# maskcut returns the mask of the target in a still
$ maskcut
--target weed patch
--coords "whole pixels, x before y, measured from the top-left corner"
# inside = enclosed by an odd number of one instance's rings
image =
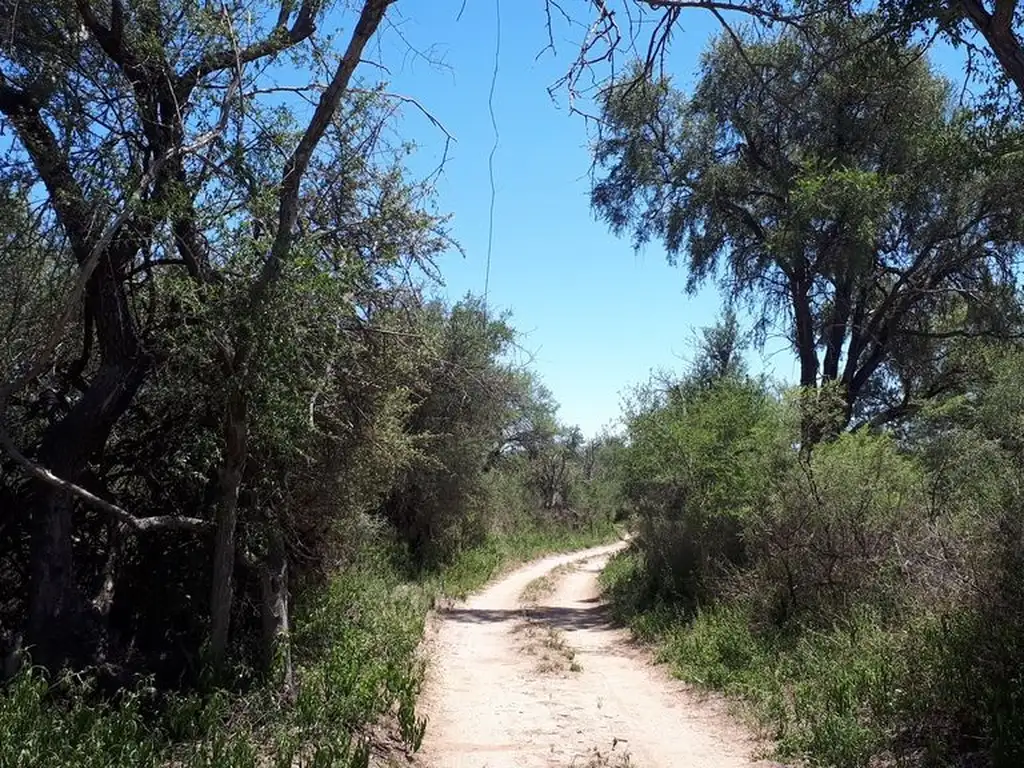
[[[560,580],[568,574],[578,569],[578,563],[567,563],[553,569],[548,573],[531,581],[524,589],[520,596],[520,602],[525,606],[534,606],[554,592]]]
[[[611,749],[605,751],[595,748],[583,758],[574,758],[571,764],[575,768],[639,768],[632,759],[628,751],[616,751],[619,742],[614,742]]]
[[[528,612],[524,621],[514,631],[521,639],[520,649],[525,653],[536,658],[538,671],[545,674],[582,671],[582,667],[576,659],[575,651],[565,640],[563,632],[540,621],[530,618]]]

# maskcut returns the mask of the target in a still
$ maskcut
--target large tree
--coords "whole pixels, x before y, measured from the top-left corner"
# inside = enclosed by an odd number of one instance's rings
[[[616,232],[631,231],[637,246],[653,239],[663,241],[671,260],[684,259],[691,290],[716,275],[731,298],[746,301],[758,310],[762,327],[781,326],[798,357],[802,387],[836,386],[844,402],[841,424],[850,422],[865,391],[878,389],[896,345],[935,334],[998,332],[994,322],[1012,297],[1012,285],[1024,229],[1021,204],[1012,191],[1022,167],[1016,141],[1004,138],[991,147],[979,141],[967,116],[954,110],[949,84],[932,73],[922,51],[878,37],[869,23],[827,16],[762,41],[720,37],[707,52],[694,94],[684,95],[666,78],[646,78],[630,72],[603,98],[603,128],[594,149],[597,170],[591,197],[596,210]],[[944,325],[954,305],[965,307],[967,323],[954,330]]]
[[[0,55],[0,113],[7,136],[2,184],[32,198],[34,225],[42,232],[50,256],[70,277],[67,305],[0,389],[0,426],[12,397],[52,373],[66,407],[57,410],[30,446],[21,445],[3,428],[4,448],[34,480],[19,506],[32,514],[34,530],[28,632],[38,662],[60,665],[69,651],[96,648],[75,573],[75,511],[82,506],[105,513],[126,532],[141,536],[157,530],[215,531],[216,553],[210,597],[210,646],[215,662],[223,656],[231,610],[238,497],[247,458],[251,391],[258,381],[278,282],[294,260],[299,232],[316,231],[323,242],[336,242],[347,212],[329,209],[334,191],[348,182],[335,153],[322,151],[341,131],[342,107],[364,50],[394,0],[364,0],[344,15],[350,31],[337,52],[318,29],[328,9],[322,2],[236,2],[218,5],[138,0],[59,0],[40,4],[2,3],[4,46]],[[175,352],[159,342],[168,327],[195,327],[198,306],[226,305],[233,295],[228,322],[206,336],[223,377],[219,461],[213,516],[184,509],[160,516],[123,508],[111,490],[95,482],[93,469],[140,392]],[[308,71],[297,87],[280,88],[276,78],[284,55]],[[310,206],[302,183],[311,171],[320,174],[325,195]],[[190,281],[192,308],[167,286]],[[74,360],[63,353],[77,332],[82,353]],[[358,239],[346,232],[347,252],[360,256]],[[290,97],[295,108],[289,118],[279,107]]]

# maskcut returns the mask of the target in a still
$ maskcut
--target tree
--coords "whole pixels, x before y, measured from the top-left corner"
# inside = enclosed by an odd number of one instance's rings
[[[653,238],[663,242],[673,263],[684,253],[691,291],[717,274],[730,300],[746,301],[759,312],[760,326],[781,325],[799,359],[802,388],[837,387],[843,404],[840,425],[849,422],[863,393],[884,377],[895,346],[907,338],[956,333],[936,321],[955,303],[962,303],[981,319],[984,307],[1001,306],[1012,289],[1023,233],[1020,205],[1010,192],[1021,169],[1017,142],[979,147],[968,116],[953,109],[949,85],[931,73],[922,51],[876,38],[872,24],[828,18],[761,42],[720,37],[706,55],[699,84],[688,99],[665,79],[643,80],[630,73],[603,100],[604,127],[594,150],[599,174],[591,190],[594,207],[615,232],[630,231],[637,246]],[[803,436],[811,443],[822,437],[812,429]],[[981,333],[996,329],[982,323]]]
[[[1024,49],[1021,38],[1021,26],[1024,19],[1017,0],[886,0],[878,3],[850,2],[846,0],[641,0],[595,0],[587,34],[581,42],[579,55],[562,81],[574,93],[584,73],[592,72],[596,64],[611,62],[622,49],[645,50],[644,68],[648,74],[661,65],[685,10],[701,10],[711,13],[731,36],[737,19],[749,21],[763,29],[787,26],[801,32],[823,16],[836,15],[852,18],[859,13],[877,13],[886,23],[878,32],[903,41],[922,31],[931,40],[940,35],[956,47],[963,47],[992,61],[996,72],[1014,85],[1019,97],[1024,96]],[[548,20],[552,15],[552,8],[561,9],[553,0],[547,0]],[[974,33],[980,34],[983,42],[980,46],[975,42]],[[627,18],[627,29],[619,20]]]
[[[729,378],[743,378],[746,374],[746,364],[742,357],[743,349],[747,341],[741,332],[738,319],[734,308],[728,307],[714,325],[701,328],[696,343],[696,357],[691,377],[701,386],[707,386],[718,380]]]
[[[495,446],[503,443],[512,426],[521,421],[522,386],[526,380],[505,360],[515,336],[505,317],[494,317],[480,300],[469,296],[448,309],[438,302],[428,302],[419,311],[421,328],[425,338],[425,353],[409,386],[412,398],[404,427],[416,446],[416,454],[398,478],[382,507],[418,566],[441,565],[462,549],[480,542],[490,530],[484,474],[492,460]]]
[[[115,2],[100,7],[81,0],[31,6],[5,5],[6,45],[0,60],[0,111],[14,135],[5,167],[18,169],[29,186],[39,185],[47,196],[38,220],[56,231],[54,258],[78,269],[66,309],[48,337],[39,341],[31,361],[0,392],[0,418],[16,390],[35,384],[52,365],[67,372],[67,360],[52,361],[56,348],[67,339],[67,321],[77,316],[83,352],[68,409],[48,424],[29,457],[5,434],[4,447],[35,480],[30,493],[35,528],[28,636],[39,662],[58,667],[72,648],[89,654],[99,646],[75,574],[73,511],[80,503],[107,514],[128,533],[142,535],[158,530],[217,531],[211,595],[210,646],[215,663],[223,657],[231,607],[238,497],[247,457],[249,394],[261,363],[261,337],[278,283],[294,256],[306,174],[329,167],[317,151],[335,126],[361,56],[393,0],[360,2],[347,45],[332,68],[326,64],[318,39],[319,3],[239,3],[223,7]],[[102,455],[114,431],[171,350],[159,347],[157,316],[171,325],[191,322],[187,312],[152,313],[167,296],[163,276],[182,274],[195,286],[194,297],[201,305],[234,293],[237,322],[214,340],[225,383],[220,466],[215,521],[179,513],[149,517],[83,487],[91,465]],[[279,119],[270,82],[273,62],[287,51],[310,66],[309,92],[323,71],[327,83],[302,128]]]

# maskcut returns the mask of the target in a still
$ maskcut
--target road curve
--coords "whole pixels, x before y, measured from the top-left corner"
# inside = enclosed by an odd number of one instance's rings
[[[647,768],[743,768],[771,765],[752,757],[760,745],[724,711],[719,701],[698,695],[649,664],[644,653],[633,646],[626,631],[612,626],[600,601],[597,577],[609,557],[626,545],[622,542],[569,554],[547,557],[518,569],[466,601],[439,614],[427,648],[430,661],[421,703],[428,720],[426,737],[416,763],[424,768],[595,768],[599,766]],[[521,600],[524,588],[549,573],[554,588],[525,614]]]

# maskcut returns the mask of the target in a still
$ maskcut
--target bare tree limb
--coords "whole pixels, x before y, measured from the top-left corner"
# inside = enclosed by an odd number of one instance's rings
[[[733,12],[751,17],[767,23],[798,24],[819,13],[819,11],[813,9],[806,12],[789,13],[782,10],[782,6],[774,3],[754,2],[721,2],[713,0],[639,0],[650,8],[674,9],[684,9],[688,8],[710,10],[718,12]]]
[[[997,0],[995,12],[990,14],[984,6],[981,0],[960,0],[959,5],[975,27],[983,36],[1006,74],[1016,87],[1019,93],[1024,94],[1024,52],[1020,41],[1014,32],[1011,25],[1018,0]]]
[[[375,32],[389,7],[396,0],[366,0],[345,52],[331,81],[324,91],[308,126],[285,166],[279,200],[278,223],[276,235],[269,255],[256,287],[256,292],[261,293],[277,276],[293,242],[293,231],[298,218],[300,186],[313,154],[338,108],[365,47]]]

